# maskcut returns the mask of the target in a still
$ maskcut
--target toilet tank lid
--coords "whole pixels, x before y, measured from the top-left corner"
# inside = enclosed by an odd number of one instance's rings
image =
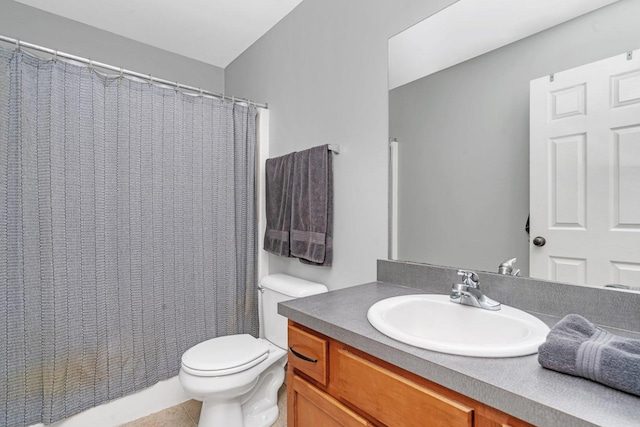
[[[274,274],[263,277],[260,282],[261,286],[280,293],[294,298],[298,298],[327,292],[328,290],[326,286],[322,284],[283,274]]]

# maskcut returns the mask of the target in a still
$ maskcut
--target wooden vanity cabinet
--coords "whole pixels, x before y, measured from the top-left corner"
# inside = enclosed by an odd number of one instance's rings
[[[287,418],[289,427],[378,426],[401,427],[532,427],[530,424],[420,377],[291,321],[289,321],[289,350],[287,374]]]

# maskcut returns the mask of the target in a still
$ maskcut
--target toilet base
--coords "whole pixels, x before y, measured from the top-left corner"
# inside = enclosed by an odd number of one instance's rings
[[[210,400],[203,402],[200,415],[198,427],[230,426],[243,426],[243,417],[242,408],[239,401],[236,398],[224,401],[218,400]]]
[[[243,398],[242,408],[244,427],[267,427],[272,425],[277,419],[279,415],[278,404],[278,391],[284,382],[285,374],[284,366],[286,362],[286,356],[282,360],[277,362],[262,374],[257,385],[254,389],[255,391],[262,390],[262,392],[250,393],[245,401]]]
[[[198,377],[181,370],[180,375],[180,380],[187,394],[194,398],[203,402],[198,427],[269,427],[277,420],[279,413],[277,404],[278,392],[284,382],[287,357],[286,351],[270,344],[270,354],[266,360],[244,372],[220,377]]]

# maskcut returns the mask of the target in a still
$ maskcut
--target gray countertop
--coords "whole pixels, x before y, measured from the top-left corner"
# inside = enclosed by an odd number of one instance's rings
[[[480,358],[450,355],[422,349],[401,343],[380,333],[369,324],[366,314],[371,305],[383,299],[400,295],[426,293],[417,289],[381,282],[375,282],[305,298],[287,301],[279,304],[279,313],[296,322],[448,388],[538,426],[559,426],[563,427],[582,426],[640,426],[640,398],[610,388],[588,380],[544,369],[537,363],[537,355],[508,358]],[[559,318],[532,313],[551,326],[557,322]]]

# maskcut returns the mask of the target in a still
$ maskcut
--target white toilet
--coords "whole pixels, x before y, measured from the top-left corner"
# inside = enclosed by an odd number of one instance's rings
[[[284,380],[287,357],[287,319],[276,312],[278,302],[327,292],[327,286],[282,274],[275,274],[263,278],[259,285],[262,328],[265,338],[255,338],[248,334],[223,336],[205,341],[194,346],[183,354],[179,379],[183,388],[189,396],[203,402],[200,416],[199,427],[269,427],[278,419],[277,393]]]

